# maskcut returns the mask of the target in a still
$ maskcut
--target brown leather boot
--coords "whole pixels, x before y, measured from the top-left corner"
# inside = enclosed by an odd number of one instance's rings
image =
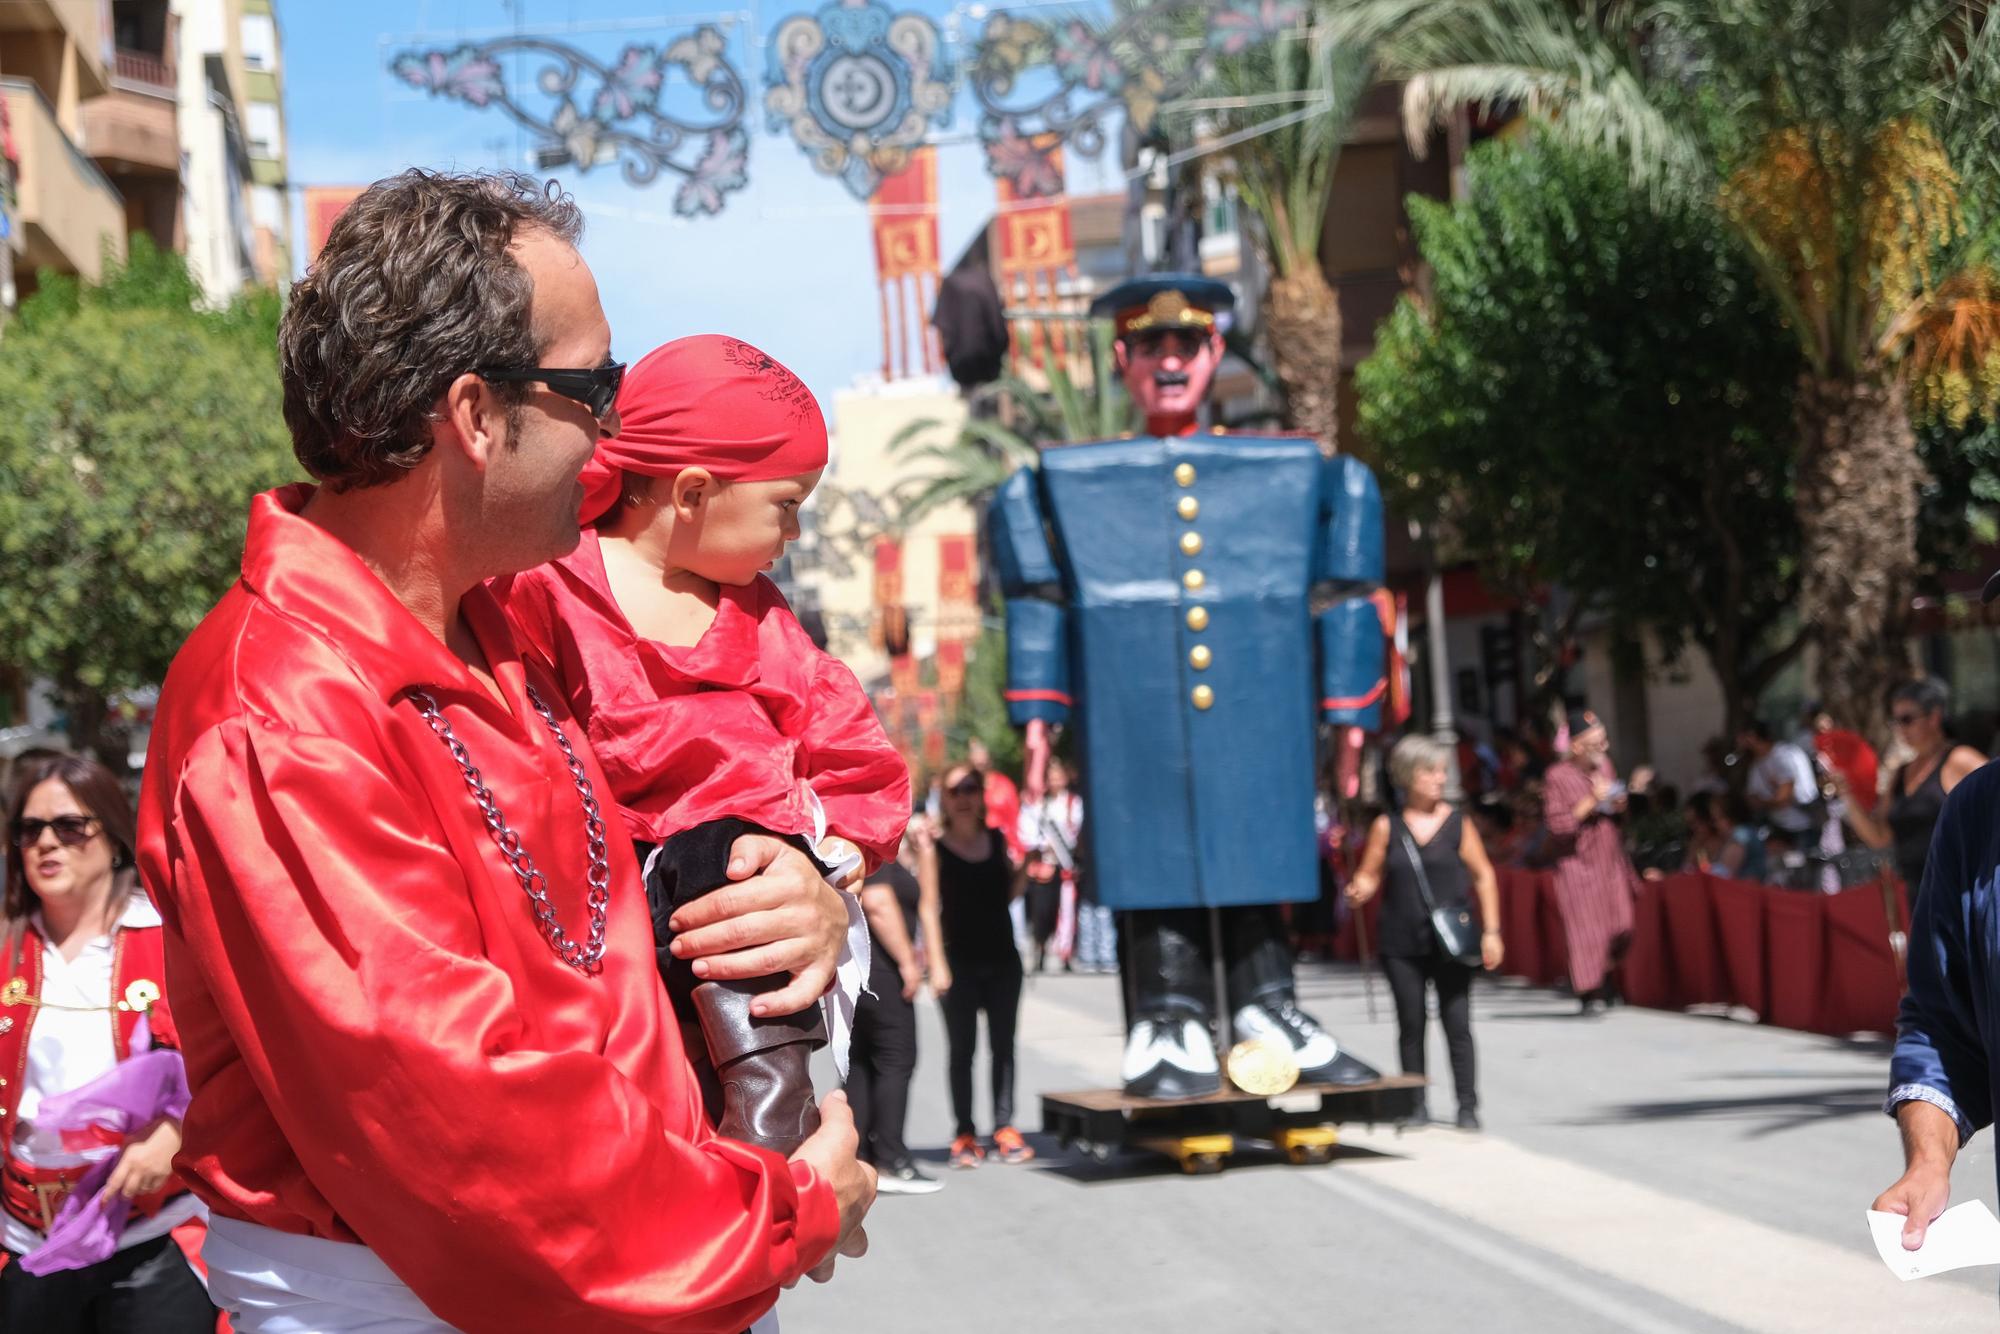
[[[749,1011],[752,999],[783,979],[701,982],[693,988],[692,997],[711,1064],[722,1087],[717,1129],[721,1136],[763,1147],[788,1158],[820,1124],[809,1068],[810,1053],[829,1039],[821,1007],[815,1004],[800,1014],[754,1019]]]

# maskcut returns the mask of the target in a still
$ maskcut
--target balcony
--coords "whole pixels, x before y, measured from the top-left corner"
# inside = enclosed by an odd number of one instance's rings
[[[36,85],[14,76],[0,76],[0,99],[4,99],[20,156],[16,181],[20,250],[16,271],[30,274],[42,266],[94,280],[100,277],[107,248],[114,258],[124,257],[126,212],[123,198],[97,165],[62,132],[51,106]]]
[[[111,93],[83,103],[83,139],[90,155],[115,177],[133,173],[179,177],[180,155],[174,69],[157,57],[120,49],[116,54]]]
[[[59,87],[64,66],[73,55],[77,96],[86,98],[102,94],[108,87],[109,72],[104,65],[103,54],[108,35],[103,22],[111,7],[98,0],[5,0],[0,3],[0,36],[4,36],[10,49],[9,72],[32,75],[51,88]]]

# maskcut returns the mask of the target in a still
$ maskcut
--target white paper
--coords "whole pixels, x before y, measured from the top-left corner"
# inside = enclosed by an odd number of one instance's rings
[[[1964,1267],[2000,1264],[2000,1222],[1982,1201],[1974,1200],[1948,1209],[1931,1224],[1920,1249],[1906,1251],[1900,1238],[1907,1219],[1901,1214],[1867,1211],[1867,1221],[1881,1259],[1898,1278],[1906,1281]]]

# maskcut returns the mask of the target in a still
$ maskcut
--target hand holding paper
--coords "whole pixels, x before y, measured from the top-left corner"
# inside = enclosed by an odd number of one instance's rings
[[[1881,1258],[1896,1276],[1905,1281],[1963,1267],[2000,1263],[2000,1221],[1981,1201],[1971,1201],[1946,1210],[1930,1225],[1921,1247],[1914,1251],[1903,1249],[1902,1235],[1906,1220],[1905,1215],[1871,1210],[1866,1214],[1870,1231]]]

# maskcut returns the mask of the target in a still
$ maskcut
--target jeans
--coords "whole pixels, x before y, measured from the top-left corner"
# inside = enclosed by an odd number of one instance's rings
[[[1470,1111],[1477,1108],[1475,1057],[1470,1024],[1470,993],[1473,969],[1435,950],[1423,957],[1382,956],[1381,962],[1396,1006],[1401,1064],[1404,1074],[1422,1075],[1426,1072],[1427,984],[1437,990],[1440,1017],[1445,1032],[1459,1108]]]
[[[875,970],[887,980],[873,980],[872,993],[863,995],[857,1009],[852,1037],[847,1090],[860,1139],[860,1159],[890,1170],[910,1159],[904,1138],[909,1089],[917,1054],[915,1007],[901,995],[901,981],[893,968]]]
[[[1077,909],[1078,921],[1078,938],[1076,962],[1081,967],[1090,968],[1117,969],[1117,931],[1112,910],[1096,903],[1080,902]]]
[[[1020,966],[1003,964],[962,969],[953,964],[953,984],[942,1001],[949,1048],[949,1082],[957,1135],[976,1134],[973,1118],[973,1069],[979,1014],[985,1011],[990,1058],[994,1128],[1013,1124],[1014,1067],[1016,1023],[1023,982]]]

